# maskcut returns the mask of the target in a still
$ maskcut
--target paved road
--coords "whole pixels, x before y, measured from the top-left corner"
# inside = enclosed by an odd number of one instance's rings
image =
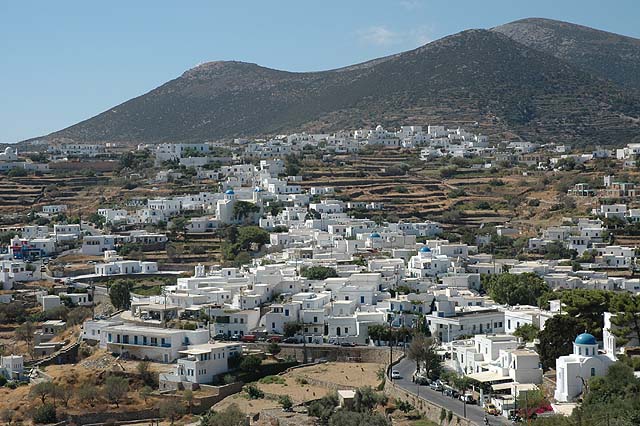
[[[403,379],[395,379],[394,383],[406,390],[414,394],[419,394],[420,397],[439,405],[459,416],[464,416],[464,404],[460,401],[444,395],[440,392],[435,391],[426,386],[420,386],[413,383],[411,379],[415,369],[415,363],[407,359],[402,359],[393,369],[399,371]],[[466,417],[475,423],[480,426],[484,424],[483,422],[485,415],[483,409],[476,405],[466,405]],[[510,425],[513,423],[502,417],[488,416],[490,425]]]

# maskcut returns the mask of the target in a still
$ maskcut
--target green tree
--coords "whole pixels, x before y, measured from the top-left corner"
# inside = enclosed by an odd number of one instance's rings
[[[324,396],[319,400],[311,403],[308,408],[308,415],[319,419],[320,423],[327,424],[336,407],[338,406],[339,402],[338,398],[337,393],[333,392]]]
[[[35,327],[33,323],[29,321],[27,321],[18,326],[15,330],[15,334],[16,338],[22,341],[26,344],[28,353],[33,354],[33,342],[35,330]]]
[[[525,408],[529,411],[548,405],[549,401],[541,390],[530,390],[532,391],[521,392],[517,399],[517,407]]]
[[[281,395],[278,399],[279,404],[281,405],[284,411],[291,411],[291,410],[293,406],[293,402],[290,396],[288,395]]]
[[[537,351],[544,369],[555,368],[555,363],[557,358],[572,353],[573,347],[573,342],[576,336],[584,331],[583,325],[579,320],[574,317],[566,315],[558,315],[551,318],[545,322],[545,328],[538,333],[539,344],[537,346]]]
[[[104,396],[110,403],[114,403],[118,408],[120,403],[126,395],[129,389],[129,385],[126,378],[113,375],[111,375],[106,378],[104,388]]]
[[[254,384],[249,384],[244,387],[244,390],[250,399],[261,399],[265,397],[264,392],[260,389]]]
[[[244,357],[240,363],[240,369],[246,372],[254,372],[261,366],[262,360],[258,356],[254,355],[248,355]]]
[[[40,398],[42,404],[45,404],[46,398],[54,395],[55,387],[53,383],[48,381],[40,382],[32,386],[29,395],[34,398]]]
[[[153,389],[149,386],[145,386],[140,390],[139,394],[140,396],[145,402],[146,403],[151,395],[152,395]]]
[[[574,289],[569,291],[563,291],[559,293],[564,312],[570,316],[575,317],[582,325],[582,330],[587,329],[598,338],[602,337],[603,316],[605,312],[611,311],[611,300],[614,292],[601,290],[578,289]]]
[[[78,307],[70,310],[67,314],[67,325],[72,326],[77,325],[83,323],[85,319],[92,317],[92,310],[86,307]]]
[[[436,345],[434,340],[421,334],[418,334],[414,336],[407,353],[408,358],[416,362],[416,369],[418,372],[424,370],[428,378],[435,378],[439,377],[442,370],[442,365],[439,357],[436,351]]]
[[[269,243],[270,239],[268,232],[256,226],[243,226],[238,229],[238,233],[237,242],[239,245],[240,251],[250,251],[254,245],[258,247]]]
[[[302,323],[294,321],[290,322],[288,322],[284,323],[283,328],[283,332],[285,337],[292,337],[294,336],[301,331],[303,327]]]
[[[331,415],[329,422],[329,426],[390,426],[391,424],[384,416],[379,413],[370,413],[356,412],[343,409],[340,409]]]
[[[385,399],[384,395],[376,393],[374,389],[369,386],[357,388],[355,393],[354,398],[353,406],[355,411],[362,412],[369,412],[378,405],[384,403]]]
[[[73,395],[73,389],[70,385],[58,384],[54,386],[54,395],[55,399],[61,401],[64,407],[67,407],[69,401]]]
[[[189,413],[191,413],[192,412],[194,396],[193,391],[189,389],[185,389],[183,393],[183,399],[187,405]]]
[[[329,267],[317,266],[313,266],[308,268],[307,268],[302,271],[302,276],[308,279],[315,280],[324,280],[328,278],[338,277],[337,271],[333,268]]]
[[[137,373],[139,374],[144,384],[148,386],[153,388],[153,387],[157,386],[158,381],[157,376],[151,369],[151,365],[149,361],[144,360],[139,362],[136,366]]]
[[[236,201],[233,207],[233,216],[236,221],[240,222],[244,222],[253,215],[259,212],[260,208],[256,204],[246,201]]]
[[[397,400],[396,403],[397,408],[401,411],[406,414],[413,410],[414,409],[413,405],[409,402],[404,400]]]
[[[503,273],[503,274],[484,276],[483,283],[483,287],[494,301],[501,304],[507,304],[512,306],[519,305],[537,305],[538,298],[551,290],[543,279],[533,273],[515,274]]]
[[[113,284],[112,284],[109,290],[110,301],[115,308],[119,310],[122,309],[129,309],[131,302],[131,285],[129,281],[117,281]]]
[[[92,407],[94,406],[99,396],[98,389],[93,383],[89,382],[83,382],[79,387],[76,393],[77,393],[78,400],[88,404]]]
[[[183,216],[178,216],[171,220],[169,228],[177,235],[182,235],[185,240],[187,236],[187,225],[189,224],[189,220]]]
[[[48,424],[57,422],[56,409],[53,404],[47,403],[42,405],[35,409],[32,416],[33,422],[37,424]]]
[[[617,326],[613,331],[620,345],[627,344],[633,337],[640,341],[640,296],[626,293],[615,293],[611,301],[611,305],[612,311],[616,313],[612,318],[612,322]]]
[[[159,407],[159,412],[162,417],[170,421],[170,424],[173,425],[175,421],[184,415],[185,409],[182,403],[176,398],[171,398],[164,401]]]
[[[276,355],[281,352],[281,347],[275,342],[273,342],[268,345],[267,351],[273,355]]]
[[[524,341],[528,342],[532,342],[537,336],[539,332],[539,328],[534,325],[530,324],[523,324],[514,331],[513,335],[517,337],[521,337]]]
[[[239,408],[236,404],[231,404],[226,409],[219,411],[209,411],[202,416],[200,422],[200,426],[248,426],[247,416]]]

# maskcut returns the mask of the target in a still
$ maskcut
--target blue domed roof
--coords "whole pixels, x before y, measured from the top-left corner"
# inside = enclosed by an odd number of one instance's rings
[[[381,238],[380,234],[376,232],[370,234],[370,238]]]
[[[225,194],[229,195],[233,195],[236,193],[232,190],[234,189],[227,189],[229,190],[225,191]]]
[[[592,335],[588,333],[583,333],[576,337],[575,342],[576,344],[587,345],[593,345],[597,344],[596,338]]]
[[[419,251],[422,253],[426,253],[431,252],[431,250],[428,246],[425,246],[421,247]]]
[[[254,192],[262,192],[263,190],[259,187],[255,187]]]

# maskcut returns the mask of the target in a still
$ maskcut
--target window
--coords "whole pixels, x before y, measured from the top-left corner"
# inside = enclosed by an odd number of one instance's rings
[[[360,303],[364,304],[365,302],[365,298],[366,297],[362,296],[360,298]]]
[[[507,322],[507,328],[509,328],[510,330],[511,326],[511,321],[510,318]]]
[[[313,322],[315,323],[319,323],[318,322],[317,316],[314,316],[313,318]]]
[[[595,368],[592,367],[590,373],[591,373],[591,377],[594,377],[596,374]]]

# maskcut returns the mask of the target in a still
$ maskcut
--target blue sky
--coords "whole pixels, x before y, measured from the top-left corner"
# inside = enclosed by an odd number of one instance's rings
[[[0,142],[13,142],[55,131],[92,116],[133,97],[143,94],[201,62],[216,60],[240,60],[280,69],[299,71],[330,69],[413,48],[432,40],[470,28],[487,28],[525,17],[543,17],[564,20],[626,35],[640,38],[640,3],[636,0],[443,0],[439,1],[421,0],[296,0],[216,1],[113,0],[106,2],[63,0],[55,1],[7,0],[0,3]]]

